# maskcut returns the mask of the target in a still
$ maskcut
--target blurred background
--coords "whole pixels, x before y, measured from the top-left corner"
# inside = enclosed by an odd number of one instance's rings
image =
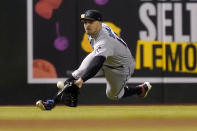
[[[81,13],[88,9],[98,9],[103,15],[104,23],[108,24],[127,44],[136,60],[136,69],[128,84],[134,86],[145,81],[150,81],[153,86],[149,96],[145,99],[139,99],[135,97],[131,97],[123,100],[115,101],[109,100],[105,94],[105,82],[104,78],[94,78],[87,82],[81,90],[79,104],[84,105],[107,104],[197,104],[197,77],[197,27],[195,23],[197,22],[197,1],[189,0],[132,0],[64,0],[23,0],[17,1],[13,0],[1,1],[0,26],[1,31],[0,38],[1,47],[0,64],[1,69],[0,90],[0,105],[31,105],[40,99],[52,98],[57,90],[56,83],[59,80],[66,80],[70,73],[78,67],[85,56],[92,51],[87,39],[87,35],[84,32],[83,25],[79,20]]]

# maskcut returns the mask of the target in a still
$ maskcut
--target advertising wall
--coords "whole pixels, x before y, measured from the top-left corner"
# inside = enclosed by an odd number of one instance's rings
[[[87,34],[84,34],[83,25],[79,20],[81,13],[88,9],[97,9],[101,11],[104,17],[104,23],[108,24],[116,33],[126,41],[133,55],[135,56],[136,64],[135,73],[128,83],[139,83],[145,81],[149,81],[153,83],[196,83],[197,62],[196,59],[196,37],[197,33],[195,24],[197,20],[196,13],[197,2],[188,1],[166,1],[155,0],[145,1],[144,0],[138,1],[123,0],[125,1],[100,0],[70,1],[57,0],[59,1],[28,1],[28,49],[28,83],[55,83],[59,80],[65,79],[71,72],[77,68],[84,57],[92,50],[87,38]],[[87,82],[92,83],[104,83],[104,78],[94,78]]]
[[[0,86],[1,90],[0,95],[0,104],[34,104],[39,99],[51,98],[57,90],[56,86],[56,82],[60,80],[64,80],[69,76],[71,72],[77,69],[84,57],[92,50],[89,43],[83,28],[83,24],[79,20],[81,13],[88,9],[96,9],[103,13],[103,22],[110,26],[127,44],[133,55],[136,61],[135,71],[128,83],[133,86],[146,81],[150,81],[154,87],[147,98],[142,100],[134,97],[118,101],[114,101],[108,100],[105,94],[105,81],[104,77],[96,77],[88,80],[81,90],[81,92],[79,104],[151,104],[163,104],[197,103],[196,91],[197,75],[197,26],[195,25],[197,21],[197,2],[193,0],[112,0],[22,0],[20,1],[3,1],[4,6],[1,17],[1,54],[1,73]]]

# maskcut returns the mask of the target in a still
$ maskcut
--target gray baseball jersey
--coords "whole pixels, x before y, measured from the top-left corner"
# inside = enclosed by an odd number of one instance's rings
[[[114,100],[118,99],[122,97],[124,93],[124,88],[122,87],[126,86],[126,83],[128,79],[134,71],[135,65],[134,58],[133,58],[129,49],[124,41],[118,36],[115,33],[110,27],[105,24],[102,24],[102,27],[98,34],[99,35],[95,38],[90,37],[92,36],[88,36],[88,38],[93,49],[93,53],[92,51],[82,62],[79,68],[72,73],[73,77],[77,78],[81,77],[88,67],[88,66],[92,59],[96,56],[102,56],[106,58],[106,59],[101,70],[97,73],[97,76],[104,75],[107,81],[107,84],[106,93],[109,98]]]

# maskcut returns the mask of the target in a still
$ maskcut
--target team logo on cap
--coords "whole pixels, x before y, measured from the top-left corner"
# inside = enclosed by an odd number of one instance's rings
[[[81,18],[85,18],[85,14],[81,14]]]

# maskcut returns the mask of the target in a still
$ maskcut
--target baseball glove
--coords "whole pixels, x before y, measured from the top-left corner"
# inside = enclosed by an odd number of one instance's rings
[[[74,79],[70,80],[65,81],[65,85],[64,88],[60,89],[56,95],[55,100],[56,102],[65,104],[66,105],[72,107],[76,107],[78,103],[78,97],[80,92],[78,87],[74,84]]]
[[[72,85],[67,87],[64,91],[61,96],[61,102],[68,106],[72,107],[76,107],[78,103],[79,89],[75,84]]]

